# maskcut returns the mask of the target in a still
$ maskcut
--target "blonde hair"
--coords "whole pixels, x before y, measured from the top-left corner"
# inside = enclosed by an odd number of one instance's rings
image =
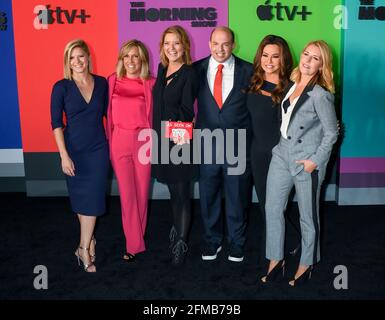
[[[71,41],[65,46],[64,53],[64,78],[70,80],[72,80],[72,71],[70,65],[70,59],[72,51],[77,47],[81,48],[86,54],[88,57],[88,72],[91,73],[92,71],[92,66],[89,47],[88,46],[84,40],[78,39],[76,39]]]
[[[301,54],[311,45],[314,45],[319,48],[321,54],[322,64],[321,71],[318,71],[309,82],[309,85],[313,85],[317,84],[321,86],[333,94],[335,91],[335,87],[333,78],[332,61],[332,56],[331,51],[329,45],[325,41],[321,40],[315,40],[317,41],[312,41],[307,44],[302,51]],[[293,71],[291,75],[291,80],[295,82],[299,82],[301,78],[301,74],[298,65]]]
[[[129,40],[124,43],[123,44],[120,49],[116,68],[117,78],[121,78],[125,76],[127,72],[126,68],[124,66],[123,59],[131,49],[135,47],[138,48],[140,60],[141,60],[141,68],[140,79],[147,79],[150,77],[149,62],[149,56],[148,51],[144,44],[140,40],[132,39],[134,40]]]
[[[190,51],[190,42],[189,38],[185,29],[178,25],[173,26],[169,27],[163,32],[161,39],[160,44],[160,58],[161,62],[164,67],[168,66],[169,62],[169,61],[164,52],[163,47],[166,34],[172,33],[177,35],[179,38],[181,42],[184,49],[184,53],[182,58],[184,63],[188,65],[192,65],[192,61]]]

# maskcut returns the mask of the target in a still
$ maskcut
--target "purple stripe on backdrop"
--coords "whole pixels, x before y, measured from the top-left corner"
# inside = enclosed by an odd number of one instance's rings
[[[342,188],[378,188],[385,187],[385,173],[346,173],[344,174],[340,174],[339,187]]]
[[[124,41],[135,38],[143,41],[149,50],[150,60],[150,68],[153,75],[156,75],[159,60],[159,42],[163,31],[168,27],[174,25],[180,25],[186,29],[190,38],[191,44],[191,51],[193,62],[209,55],[210,53],[208,45],[210,34],[214,26],[228,25],[228,0],[149,0],[136,2],[125,0],[118,0],[118,27],[119,47]],[[160,10],[164,10],[161,18],[160,14]],[[146,18],[148,21],[141,21]],[[174,11],[179,14],[174,15]],[[143,15],[143,11],[148,13]]]
[[[340,158],[340,173],[376,173],[380,172],[385,173],[385,158],[383,157],[381,158]]]

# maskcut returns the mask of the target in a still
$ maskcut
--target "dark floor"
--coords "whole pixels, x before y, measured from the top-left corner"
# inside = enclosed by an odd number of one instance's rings
[[[77,264],[74,253],[78,240],[78,222],[76,216],[70,213],[68,198],[26,198],[24,194],[0,194],[0,234],[2,239],[0,250],[0,300],[39,299],[139,299],[143,300],[178,299],[260,300],[281,299],[313,299],[317,300],[332,299],[385,299],[385,206],[338,206],[334,203],[325,203],[322,207],[322,260],[316,267],[311,280],[304,288],[289,288],[285,282],[271,287],[260,286],[258,280],[265,268],[258,264],[261,225],[257,204],[253,205],[250,212],[245,259],[243,263],[228,262],[226,244],[216,261],[207,262],[201,261],[202,229],[198,202],[194,202],[194,220],[190,235],[190,246],[186,263],[182,268],[174,268],[169,264],[168,234],[170,226],[168,201],[151,201],[146,241],[148,250],[139,256],[134,264],[123,263],[121,257],[125,247],[121,225],[119,198],[115,197],[109,198],[109,213],[99,220],[97,231],[97,274],[87,274]],[[38,264],[48,268],[48,290],[38,290],[34,289],[34,269]],[[346,265],[348,290],[336,290],[333,285],[335,277],[334,267]],[[293,274],[299,257],[288,257],[289,276]],[[287,242],[292,248],[296,242],[293,230],[287,227]],[[298,220],[295,204],[290,214],[293,220]]]

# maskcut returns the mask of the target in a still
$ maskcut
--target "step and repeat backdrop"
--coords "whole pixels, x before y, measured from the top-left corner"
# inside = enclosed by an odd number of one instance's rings
[[[12,2],[0,0],[0,5],[0,191],[25,190],[23,155],[22,143],[20,127],[20,121],[19,106],[16,71],[14,31],[12,9]]]
[[[296,62],[303,47],[309,40],[325,39],[333,49],[335,79],[337,84],[336,107],[341,123],[341,137],[330,165],[324,196],[326,200],[335,200],[340,204],[385,204],[385,40],[385,0],[202,0],[150,0],[144,1],[106,0],[0,0],[0,191],[26,191],[28,196],[47,196],[66,195],[65,179],[60,169],[60,162],[50,125],[50,97],[52,85],[63,76],[63,51],[66,43],[75,38],[83,38],[90,46],[95,73],[106,77],[114,71],[119,47],[126,40],[136,38],[144,42],[150,50],[151,71],[155,74],[159,59],[159,40],[164,29],[177,23],[187,29],[192,43],[192,57],[196,60],[209,55],[208,40],[214,26],[227,25],[235,31],[237,45],[235,54],[251,62],[261,39],[268,34],[281,35],[288,41]],[[151,198],[167,198],[168,194],[165,187],[155,182]],[[118,194],[116,181],[112,177],[111,194]]]

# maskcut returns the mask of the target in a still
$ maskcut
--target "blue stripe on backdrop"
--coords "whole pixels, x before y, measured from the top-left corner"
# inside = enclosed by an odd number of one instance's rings
[[[0,149],[8,148],[9,149],[18,149],[22,148],[19,111],[18,96],[16,73],[14,37],[13,29],[12,8],[12,0],[1,0],[0,3],[0,93]]]
[[[385,117],[384,112],[385,102],[385,46],[384,37],[385,29],[384,12],[385,0],[377,0],[364,5],[359,0],[345,1],[348,11],[348,27],[344,33],[343,92],[342,117],[345,129],[345,135],[341,150],[341,158],[352,157],[385,157],[384,137],[385,133]]]

